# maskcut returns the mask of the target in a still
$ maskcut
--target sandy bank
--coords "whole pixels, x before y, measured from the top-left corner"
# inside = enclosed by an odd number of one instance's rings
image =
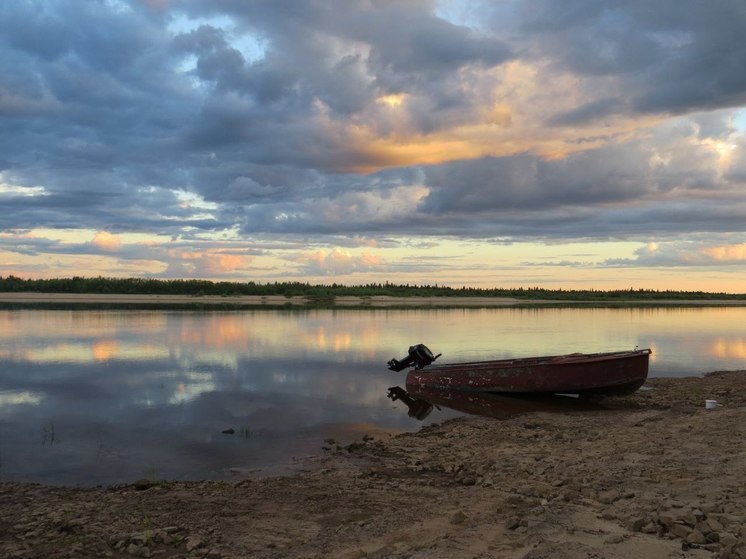
[[[607,402],[602,410],[528,414],[501,421],[467,416],[409,434],[366,438],[346,447],[319,440],[319,455],[301,462],[297,474],[288,477],[217,482],[174,483],[145,481],[135,485],[92,489],[56,488],[16,483],[0,483],[0,557],[136,557],[283,558],[287,557],[348,558],[633,558],[745,558],[746,552],[746,371],[683,379],[657,378],[650,381],[654,389]],[[704,410],[704,398],[715,398],[723,405],[714,411]]]

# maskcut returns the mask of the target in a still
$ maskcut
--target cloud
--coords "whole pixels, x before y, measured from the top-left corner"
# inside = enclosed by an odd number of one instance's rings
[[[695,0],[657,2],[654,6],[638,1],[621,3],[605,0],[588,3],[529,0],[516,3],[518,24],[523,32],[521,41],[533,56],[550,60],[555,72],[569,72],[581,79],[585,90],[599,96],[558,117],[558,121],[579,123],[618,112],[682,114],[686,112],[743,106],[746,102],[746,49],[738,38],[746,20],[746,15],[740,2],[725,0],[705,5]]]
[[[381,185],[378,189],[358,190],[352,189],[348,192],[332,193],[323,188],[315,197],[313,192],[307,192],[308,198],[284,203],[267,204],[256,208],[248,208],[243,220],[244,224],[242,230],[246,234],[265,232],[281,233],[291,231],[295,233],[311,233],[333,235],[343,232],[347,234],[356,233],[369,233],[381,231],[394,231],[399,228],[406,229],[411,217],[416,214],[416,208],[428,190],[420,185]]]
[[[380,257],[366,251],[356,256],[347,250],[336,248],[330,251],[326,250],[321,250],[301,256],[302,273],[314,276],[332,276],[353,274],[378,269],[382,264]]]
[[[120,238],[105,231],[100,231],[93,237],[92,244],[103,251],[112,252],[116,252],[121,248],[122,242]]]
[[[608,259],[605,264],[613,266],[678,267],[697,267],[742,266],[746,265],[746,243],[739,243],[710,245],[703,241],[691,241],[681,242],[674,241],[665,243],[651,242],[635,251],[635,259]]]
[[[519,209],[547,209],[559,206],[575,206],[580,208],[657,199],[676,189],[679,194],[701,190],[715,191],[729,189],[719,168],[720,142],[699,135],[700,129],[691,122],[680,121],[649,129],[646,134],[623,142],[617,142],[557,159],[548,160],[534,155],[494,158],[448,163],[424,169],[426,185],[432,189],[423,203],[423,211],[437,213],[453,211],[479,212]],[[744,148],[739,139],[738,153]]]
[[[217,252],[194,252],[175,249],[168,252],[169,262],[167,268],[158,276],[174,278],[194,277],[217,278],[231,276],[234,272],[248,270],[251,259],[244,256]]]
[[[746,264],[746,242],[734,245],[709,247],[701,251],[706,255],[712,258],[714,262],[722,264]]]
[[[375,242],[389,246],[463,238],[520,241],[563,239],[672,239],[699,234],[742,234],[746,228],[746,141],[740,121],[746,101],[746,48],[740,38],[746,17],[739,1],[592,2],[533,0],[471,4],[467,10],[428,0],[381,2],[338,0],[296,3],[292,10],[275,1],[186,0],[55,3],[28,0],[0,3],[0,116],[0,229],[17,237],[13,255],[86,254],[129,264],[146,260],[163,273],[240,275],[256,262],[233,260],[236,241],[248,246],[339,247]],[[81,244],[32,242],[17,232],[39,229],[86,230],[95,241]],[[122,238],[131,233],[178,239],[178,252],[138,247]],[[327,254],[315,270],[359,269]]]

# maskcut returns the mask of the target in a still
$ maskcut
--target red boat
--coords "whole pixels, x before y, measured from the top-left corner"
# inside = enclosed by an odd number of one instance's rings
[[[575,353],[566,355],[497,360],[428,366],[441,355],[436,356],[425,346],[420,344],[409,348],[408,356],[402,360],[391,359],[388,363],[389,369],[397,371],[413,366],[406,376],[407,391],[428,388],[517,394],[524,393],[554,393],[612,395],[632,393],[643,385],[648,375],[650,349],[588,354]]]

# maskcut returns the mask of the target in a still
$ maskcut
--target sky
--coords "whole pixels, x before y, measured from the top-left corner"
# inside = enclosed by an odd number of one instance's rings
[[[741,0],[441,0],[17,0],[0,2],[0,274],[31,278],[98,276],[357,284],[385,282],[457,286],[691,290],[746,293],[746,3]]]

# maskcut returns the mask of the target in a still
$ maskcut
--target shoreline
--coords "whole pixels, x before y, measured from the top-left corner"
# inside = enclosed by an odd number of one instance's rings
[[[319,440],[319,454],[299,461],[294,475],[263,478],[247,477],[229,481],[176,482],[149,480],[111,487],[77,488],[0,481],[0,557],[149,557],[226,559],[244,557],[267,559],[294,557],[350,559],[371,558],[497,558],[520,559],[591,557],[625,559],[631,557],[746,558],[746,380],[746,371],[715,372],[699,377],[649,379],[650,389],[607,401],[603,410],[528,413],[503,420],[472,416],[453,419],[407,434],[369,436],[346,446]],[[722,405],[713,411],[704,410],[704,398],[718,400]]]
[[[48,293],[22,292],[0,292],[0,304],[17,308],[30,308],[47,306],[98,307],[156,308],[162,307],[197,308],[245,308],[249,309],[266,308],[471,308],[494,308],[532,306],[693,306],[746,306],[746,300],[711,299],[687,300],[656,299],[652,300],[569,300],[523,299],[503,297],[441,297],[341,296],[318,299],[301,296],[215,296],[124,294]]]

